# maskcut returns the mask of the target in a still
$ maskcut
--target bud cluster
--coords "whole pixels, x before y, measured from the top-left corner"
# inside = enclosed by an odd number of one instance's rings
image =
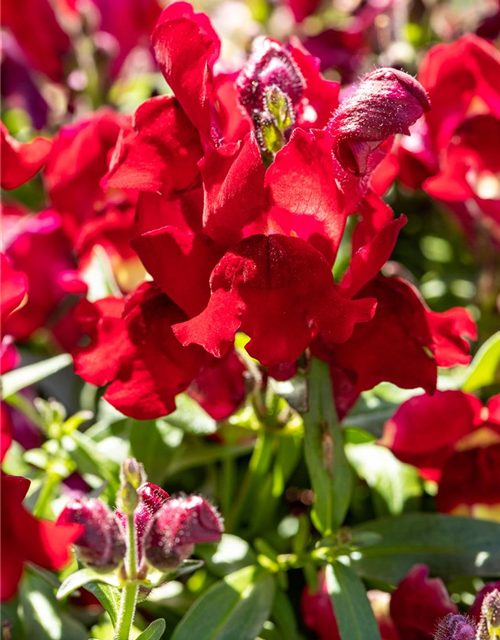
[[[287,142],[296,119],[296,109],[303,95],[305,84],[305,79],[290,53],[284,46],[269,38],[261,37],[254,41],[252,53],[247,63],[238,76],[237,83],[240,102],[252,119],[259,144],[264,152],[275,154]]]
[[[171,497],[161,488],[146,481],[142,465],[131,459],[124,463],[121,476],[122,484],[117,499],[118,509],[114,512],[100,500],[93,498],[72,499],[59,516],[58,523],[76,523],[84,526],[84,531],[74,544],[81,562],[98,570],[109,571],[121,566],[125,560],[128,541],[126,533],[128,516],[133,516],[139,575],[146,575],[148,566],[165,571],[174,569],[193,553],[195,543],[219,541],[223,530],[222,522],[216,510],[201,496],[183,496]]]

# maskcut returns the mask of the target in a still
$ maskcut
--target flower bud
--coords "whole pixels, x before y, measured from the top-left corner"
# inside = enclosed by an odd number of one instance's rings
[[[434,636],[434,640],[475,640],[476,634],[476,628],[472,621],[462,615],[456,614],[449,614],[440,621]]]
[[[205,542],[216,542],[220,540],[223,529],[222,521],[214,508],[203,498],[199,496],[184,496],[169,499],[156,514],[146,535],[144,543],[146,556],[151,565],[162,570],[168,570],[176,567],[193,552],[194,544]]]
[[[151,483],[144,483],[137,491],[139,502],[134,514],[134,519],[137,537],[137,547],[138,557],[142,558],[143,539],[154,515],[165,503],[169,499],[169,494],[159,487]],[[127,519],[126,515],[120,511],[116,511],[116,515],[121,525],[125,533]]]
[[[409,134],[409,127],[426,111],[430,109],[429,99],[424,89],[416,79],[401,71],[390,68],[381,68],[367,75],[356,90],[340,107],[334,114],[327,127],[335,140],[334,150],[335,156],[344,169],[358,176],[371,172],[382,157],[372,158],[373,152],[388,138],[397,133]]]
[[[90,566],[105,569],[115,568],[123,560],[125,553],[125,541],[117,520],[111,510],[98,499],[72,499],[58,517],[57,524],[79,524],[84,526],[85,530],[75,542],[76,551],[82,562]]]
[[[239,92],[239,99],[254,123],[256,136],[263,151],[275,153],[282,147],[289,135],[296,118],[295,111],[302,97],[306,82],[300,70],[289,51],[283,46],[272,39],[261,37],[254,40],[253,51],[247,63],[239,74],[236,84]]]
[[[123,484],[130,483],[134,489],[138,489],[145,481],[145,474],[143,465],[133,458],[128,458],[123,462],[121,470],[121,479]]]

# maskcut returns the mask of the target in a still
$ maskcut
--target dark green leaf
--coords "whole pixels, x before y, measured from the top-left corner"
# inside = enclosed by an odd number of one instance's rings
[[[293,607],[286,593],[280,589],[277,588],[272,612],[272,616],[283,638],[287,640],[295,640],[298,636],[298,631],[296,617]]]
[[[269,616],[274,599],[274,582],[271,576],[259,567],[251,566],[242,569],[225,577],[221,582],[215,584],[196,601],[175,629],[172,640],[254,640]]]
[[[326,582],[329,594],[332,601],[339,630],[342,640],[381,640],[379,628],[366,593],[366,589],[360,579],[351,569],[340,562],[335,562],[326,568]]]
[[[196,550],[197,554],[205,561],[209,569],[218,576],[224,576],[234,572],[246,566],[256,563],[256,558],[248,542],[234,535],[228,534],[223,534],[220,542],[216,544],[203,544],[197,545]]]
[[[356,572],[364,578],[396,584],[406,575],[413,565],[420,563],[428,565],[432,574],[437,575],[446,580],[462,576],[491,576],[500,575],[500,523],[438,514],[426,514],[420,513],[380,519],[357,526],[353,529],[353,533],[368,532],[380,536],[380,541],[362,548],[351,565]]]
[[[324,535],[329,535],[342,525],[350,502],[352,486],[352,476],[344,450],[341,430],[333,403],[332,390],[328,365],[313,358],[309,381],[309,411],[304,417],[305,456],[315,498],[312,516],[315,526]]]
[[[147,629],[138,636],[137,636],[136,640],[159,640],[162,636],[166,628],[165,620],[161,619],[157,619],[149,625]]]

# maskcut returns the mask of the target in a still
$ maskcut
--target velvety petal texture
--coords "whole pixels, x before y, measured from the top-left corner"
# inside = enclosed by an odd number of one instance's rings
[[[15,189],[34,177],[46,162],[52,146],[51,141],[44,138],[39,137],[28,143],[21,143],[11,136],[3,123],[0,123],[0,144],[2,169],[1,180],[1,187],[8,190]]]

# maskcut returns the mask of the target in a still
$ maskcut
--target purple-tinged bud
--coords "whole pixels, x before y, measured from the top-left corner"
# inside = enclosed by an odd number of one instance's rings
[[[386,140],[391,136],[398,133],[409,135],[409,128],[422,114],[430,109],[430,103],[426,92],[417,80],[404,72],[390,68],[381,68],[366,76],[355,91],[339,108],[334,114],[327,127],[335,140],[334,151],[337,159],[344,169],[358,176],[371,172],[381,158],[370,161],[372,153]]]
[[[301,100],[306,84],[305,80],[291,53],[281,44],[269,38],[261,37],[254,41],[252,54],[238,76],[236,83],[241,105],[246,109],[254,124],[257,138],[263,150],[274,153],[282,147],[290,133],[296,118],[295,109]]]
[[[75,547],[79,557],[84,564],[103,569],[112,569],[119,565],[125,554],[125,541],[117,519],[111,510],[98,499],[72,499],[58,517],[57,524],[78,524],[83,525],[85,529],[81,536],[75,541]]]
[[[223,529],[222,521],[215,509],[202,497],[198,496],[170,498],[156,514],[145,537],[145,551],[147,559],[154,567],[163,570],[167,570],[175,568],[193,552],[194,544],[205,542],[219,542]]]
[[[452,614],[450,613],[441,620],[434,636],[434,640],[475,640],[476,634],[476,629],[474,624],[470,619],[458,614]]]
[[[134,513],[134,519],[137,537],[137,547],[138,557],[142,558],[143,538],[154,516],[161,508],[169,498],[169,494],[159,487],[151,483],[145,483],[138,489],[137,494],[139,498],[139,504]],[[126,531],[127,516],[123,513],[117,510],[116,515],[121,524],[124,532]]]

